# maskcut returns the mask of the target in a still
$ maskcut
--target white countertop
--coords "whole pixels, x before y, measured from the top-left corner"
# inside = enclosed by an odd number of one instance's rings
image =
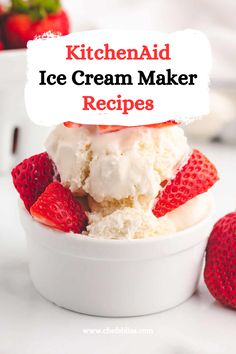
[[[185,303],[171,310],[154,315],[131,318],[102,318],[83,315],[62,309],[42,298],[34,288],[29,277],[26,244],[23,231],[19,222],[16,203],[17,195],[12,186],[9,177],[0,177],[0,341],[0,354],[119,354],[123,353],[136,354],[196,354],[231,354],[236,352],[235,330],[236,326],[236,312],[226,308],[215,302],[208,292],[202,280],[196,294]],[[236,184],[235,180],[236,162],[236,147],[225,147],[217,144],[197,146],[215,162],[219,170],[221,180],[214,189],[217,208],[216,212],[217,217],[235,209],[236,203]],[[86,329],[104,330],[108,332],[117,331],[130,332],[144,330],[149,330],[150,334],[111,334],[84,333]]]

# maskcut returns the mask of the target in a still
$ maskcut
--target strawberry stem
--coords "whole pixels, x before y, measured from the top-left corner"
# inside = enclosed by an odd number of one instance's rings
[[[11,12],[16,13],[20,13],[27,14],[31,17],[32,21],[36,21],[44,18],[49,14],[57,13],[60,10],[61,6],[60,0],[11,0]]]

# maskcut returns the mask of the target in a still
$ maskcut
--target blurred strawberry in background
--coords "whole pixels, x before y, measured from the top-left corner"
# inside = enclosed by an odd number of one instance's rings
[[[0,51],[4,49],[3,37],[3,33],[2,28],[4,19],[5,11],[4,7],[0,4]]]
[[[0,51],[4,49],[4,44],[3,43],[1,33],[0,35]]]
[[[6,49],[26,48],[28,41],[34,39],[35,36],[39,36],[46,32],[51,31],[56,34],[65,35],[69,33],[70,27],[68,16],[61,6],[60,0],[12,0],[11,5],[7,13],[3,15],[0,23],[3,41]],[[1,47],[1,32],[0,34],[0,49]]]

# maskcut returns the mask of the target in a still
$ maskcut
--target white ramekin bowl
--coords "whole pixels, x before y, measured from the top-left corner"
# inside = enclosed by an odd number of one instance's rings
[[[68,234],[50,229],[33,220],[20,204],[20,217],[26,233],[29,253],[29,262],[31,278],[37,290],[46,298],[59,306],[82,313],[101,316],[134,316],[155,313],[171,308],[185,301],[195,292],[201,271],[206,244],[212,222],[212,212],[202,221],[190,228],[172,235],[135,240],[106,240],[96,239],[81,235]]]

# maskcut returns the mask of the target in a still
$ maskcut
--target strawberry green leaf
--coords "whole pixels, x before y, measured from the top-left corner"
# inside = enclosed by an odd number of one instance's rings
[[[55,13],[59,11],[61,7],[60,0],[44,0],[45,1],[42,1],[44,7],[48,14],[49,13]]]
[[[60,0],[12,0],[11,3],[11,12],[18,13],[22,13],[27,14],[31,17],[32,21],[36,21],[44,18],[49,14],[57,13],[60,10],[61,6]]]
[[[11,11],[17,13],[26,13],[29,11],[30,5],[29,7],[29,3],[28,1],[20,0],[12,0],[11,5]]]

